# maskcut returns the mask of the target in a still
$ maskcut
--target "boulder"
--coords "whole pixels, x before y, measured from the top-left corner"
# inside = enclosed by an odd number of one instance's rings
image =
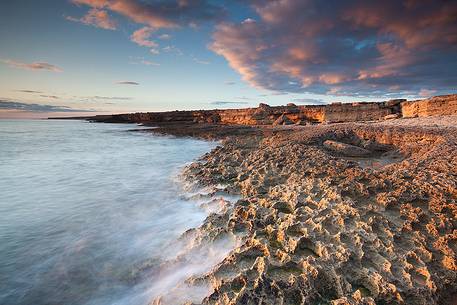
[[[372,152],[366,149],[356,146],[332,140],[326,140],[323,144],[326,149],[330,150],[342,155],[350,157],[362,157],[369,156]]]

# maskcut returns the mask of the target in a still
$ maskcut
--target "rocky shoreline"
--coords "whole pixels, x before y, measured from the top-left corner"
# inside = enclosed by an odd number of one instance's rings
[[[191,240],[190,252],[214,243],[223,243],[227,240],[236,241],[234,249],[210,271],[186,281],[188,288],[206,286],[212,291],[200,304],[444,304],[455,304],[457,295],[457,117],[451,117],[451,124],[441,125],[438,116],[432,125],[422,126],[420,119],[413,123],[406,119],[377,123],[352,123],[312,126],[242,127],[215,125],[168,126],[152,129],[154,133],[222,140],[222,144],[185,169],[183,175],[186,180],[204,186],[220,186],[216,191],[242,195],[236,203],[221,206],[218,212],[211,214],[202,226],[185,233],[183,239]],[[156,300],[154,304],[174,303],[173,290]]]

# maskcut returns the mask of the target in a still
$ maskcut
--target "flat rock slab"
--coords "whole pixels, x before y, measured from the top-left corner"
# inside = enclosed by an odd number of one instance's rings
[[[369,150],[356,146],[332,140],[326,140],[323,144],[325,148],[343,155],[345,156],[352,157],[366,157],[373,153]]]

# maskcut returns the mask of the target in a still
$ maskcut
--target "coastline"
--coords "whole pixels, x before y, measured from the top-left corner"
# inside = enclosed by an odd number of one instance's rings
[[[188,279],[187,285],[210,285],[213,291],[201,304],[380,304],[451,304],[457,293],[456,277],[457,205],[457,178],[455,169],[457,165],[457,118],[451,115],[449,124],[440,124],[439,116],[427,126],[421,126],[424,119],[404,119],[375,123],[349,123],[313,126],[243,127],[199,124],[185,127],[179,124],[152,129],[146,132],[179,136],[189,136],[214,140],[222,140],[222,144],[186,168],[183,174],[185,178],[205,186],[225,185],[225,192],[242,195],[242,199],[207,218],[202,226],[188,233],[198,240],[193,247],[229,238],[238,240],[237,246],[209,272],[200,277]],[[341,142],[369,150],[369,155],[355,157],[342,150],[332,150],[325,144],[326,140]],[[160,298],[153,304],[162,304]],[[165,299],[174,297],[172,292]]]

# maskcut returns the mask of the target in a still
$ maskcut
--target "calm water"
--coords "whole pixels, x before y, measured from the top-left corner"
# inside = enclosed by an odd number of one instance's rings
[[[182,199],[182,191],[176,177],[182,167],[213,147],[214,143],[185,139],[159,137],[146,133],[126,132],[135,125],[98,124],[76,121],[0,121],[0,304],[48,304],[144,304],[149,301],[148,284],[161,282],[156,278],[143,278],[139,284],[135,277],[135,270],[150,259],[160,255],[168,241],[173,240],[188,228],[198,226],[207,215],[195,202]]]

